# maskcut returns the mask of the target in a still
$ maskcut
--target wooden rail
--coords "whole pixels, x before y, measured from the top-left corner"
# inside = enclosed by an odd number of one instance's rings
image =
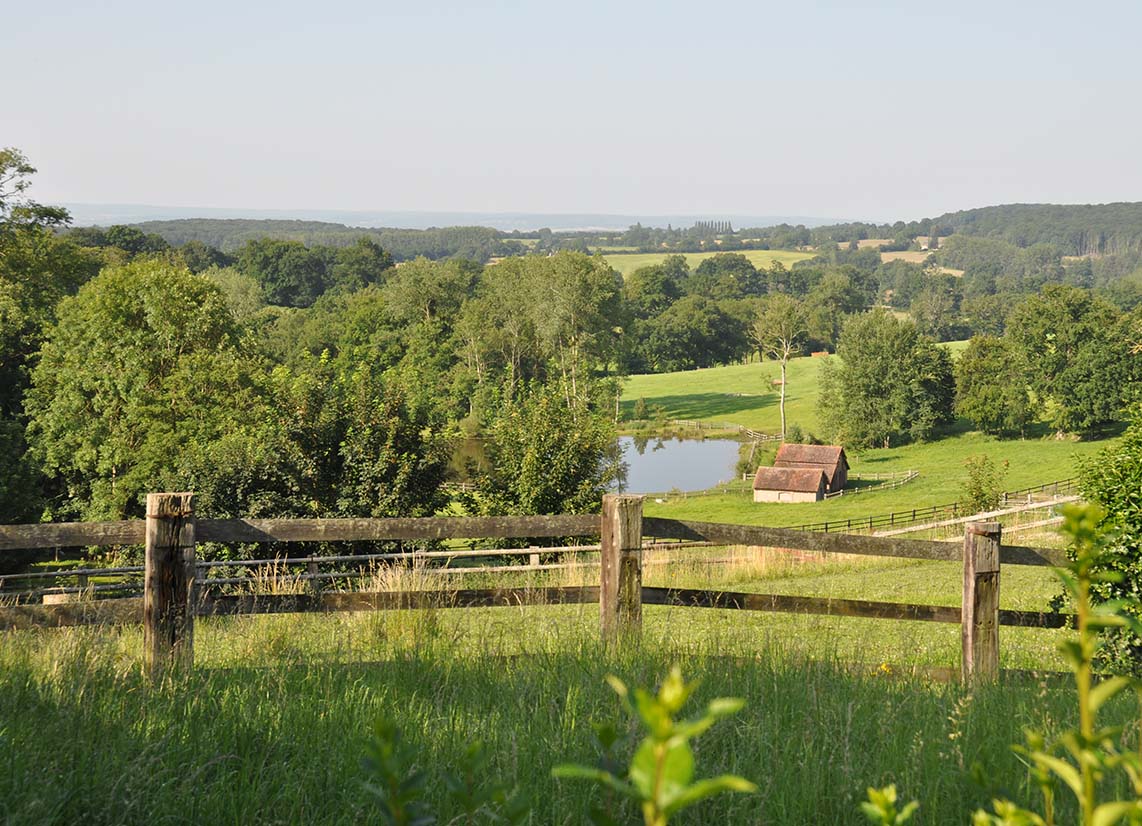
[[[454,608],[494,606],[599,603],[602,636],[612,644],[639,630],[642,604],[957,623],[963,628],[962,679],[983,682],[999,676],[999,626],[1058,628],[1068,623],[1068,615],[998,609],[1001,565],[1060,565],[1066,560],[1062,551],[1001,544],[999,523],[971,523],[962,548],[941,542],[642,517],[642,496],[604,496],[602,518],[591,515],[402,519],[199,520],[190,494],[153,494],[148,497],[147,521],[0,526],[0,550],[52,547],[59,544],[90,545],[146,542],[145,597],[60,604],[0,607],[0,629],[144,623],[145,661],[152,676],[190,664],[193,656],[193,626],[196,617],[241,614],[386,610],[432,606]],[[197,592],[195,549],[196,541],[274,543],[546,537],[600,536],[600,586],[567,588],[509,588],[388,592],[322,592],[312,582],[308,593],[281,595],[220,595]],[[964,568],[964,597],[959,608],[836,598],[644,587],[642,583],[643,536],[662,539],[882,557],[961,562]],[[313,559],[306,559],[308,580],[319,579]]]

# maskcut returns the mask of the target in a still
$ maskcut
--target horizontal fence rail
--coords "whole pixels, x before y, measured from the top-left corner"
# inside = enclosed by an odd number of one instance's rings
[[[855,530],[872,530],[927,521],[973,516],[964,505],[958,502],[947,503],[861,517],[855,517],[794,525],[793,530],[821,532],[839,532]],[[1027,503],[1032,502],[1036,493],[1049,495],[1048,500],[1059,497],[1072,495],[1077,492],[1077,478],[1070,478],[1003,493],[1000,498],[1000,503],[1003,507],[1016,501]]]
[[[0,550],[145,542],[145,565],[14,574],[36,583],[55,576],[72,578],[143,574],[143,597],[86,600],[56,604],[0,606],[0,629],[102,625],[144,624],[144,661],[151,674],[192,662],[194,618],[232,615],[599,603],[603,638],[613,643],[640,626],[642,605],[760,611],[962,624],[964,631],[962,670],[964,680],[993,679],[998,675],[998,627],[1005,626],[1060,628],[1072,620],[1068,614],[1002,610],[997,606],[1001,565],[1049,566],[1065,563],[1065,554],[1059,550],[1001,544],[998,522],[969,523],[963,546],[942,542],[686,520],[642,517],[642,496],[604,496],[603,515],[389,519],[196,519],[191,494],[150,494],[146,521],[0,526]],[[937,606],[838,598],[643,586],[644,550],[695,547],[735,545],[797,551],[962,563],[965,594],[961,606]],[[529,564],[494,568],[417,568],[441,574],[597,566],[601,573],[599,586],[438,589],[391,591],[322,591],[318,581],[369,575],[361,571],[317,571],[317,565],[412,561],[416,563],[529,555]],[[259,559],[200,561],[195,558],[196,542],[243,543],[355,542],[574,537],[600,537],[600,543],[546,547],[446,549],[317,556],[269,556]],[[257,582],[249,577],[208,576],[213,569],[305,565],[305,573],[284,573],[284,579],[308,583],[304,593],[277,594],[217,593],[209,586]],[[598,553],[598,561],[537,565],[540,553]],[[121,584],[89,583],[86,592],[124,588]]]

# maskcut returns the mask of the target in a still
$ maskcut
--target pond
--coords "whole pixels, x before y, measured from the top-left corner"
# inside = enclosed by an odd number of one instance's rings
[[[725,439],[665,439],[623,436],[619,438],[619,445],[627,470],[625,483],[619,486],[622,491],[632,493],[666,492],[676,489],[683,491],[703,490],[734,478],[740,445],[737,441]]]
[[[693,440],[689,439],[621,436],[618,440],[618,447],[627,469],[625,477],[616,487],[619,491],[631,493],[647,493],[703,490],[733,479],[739,455],[740,442],[724,439]],[[451,469],[452,478],[467,481],[470,467],[482,468],[486,460],[482,440],[473,438],[461,441],[453,457]]]

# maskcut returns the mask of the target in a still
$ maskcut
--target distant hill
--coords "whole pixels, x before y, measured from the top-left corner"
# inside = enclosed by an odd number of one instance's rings
[[[298,241],[310,246],[342,247],[353,244],[358,238],[367,237],[379,244],[398,261],[424,256],[431,259],[454,257],[484,262],[493,257],[520,252],[518,242],[509,242],[500,231],[486,227],[460,226],[424,230],[379,228],[368,229],[321,221],[225,219],[184,219],[167,221],[147,221],[135,225],[144,232],[158,234],[175,247],[195,239],[227,252],[235,252],[248,241],[265,238]]]
[[[932,219],[932,226],[939,228],[940,234],[956,233],[1002,239],[1021,247],[1042,243],[1052,244],[1060,248],[1068,255],[1112,255],[1142,250],[1142,201],[1091,205],[1013,204],[987,207],[948,213]]]
[[[159,234],[170,244],[177,246],[192,240],[196,240],[231,253],[247,241],[268,237],[278,239],[300,241],[308,245],[348,246],[361,237],[368,237],[380,243],[380,231],[324,221],[195,218],[140,222],[135,224],[142,232]]]
[[[459,226],[480,226],[506,231],[533,231],[544,227],[557,231],[596,230],[624,230],[637,223],[650,227],[689,226],[696,221],[727,220],[737,227],[789,224],[813,227],[836,222],[836,218],[801,216],[757,216],[726,214],[667,215],[633,214],[491,212],[442,212],[377,210],[251,209],[229,208],[178,207],[132,204],[99,204],[63,203],[71,214],[75,226],[103,226],[186,219],[299,221],[337,224],[355,228],[389,227],[407,229],[423,229]]]

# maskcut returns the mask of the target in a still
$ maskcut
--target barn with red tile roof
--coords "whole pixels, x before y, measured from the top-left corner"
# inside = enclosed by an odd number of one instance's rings
[[[849,467],[843,447],[832,445],[809,445],[784,443],[779,449],[774,462],[774,468],[807,469],[818,468],[826,474],[827,492],[834,492],[843,489],[847,482],[847,474]]]
[[[786,468],[763,466],[757,469],[753,484],[754,502],[810,502],[823,500],[827,485],[825,473],[819,468]]]

